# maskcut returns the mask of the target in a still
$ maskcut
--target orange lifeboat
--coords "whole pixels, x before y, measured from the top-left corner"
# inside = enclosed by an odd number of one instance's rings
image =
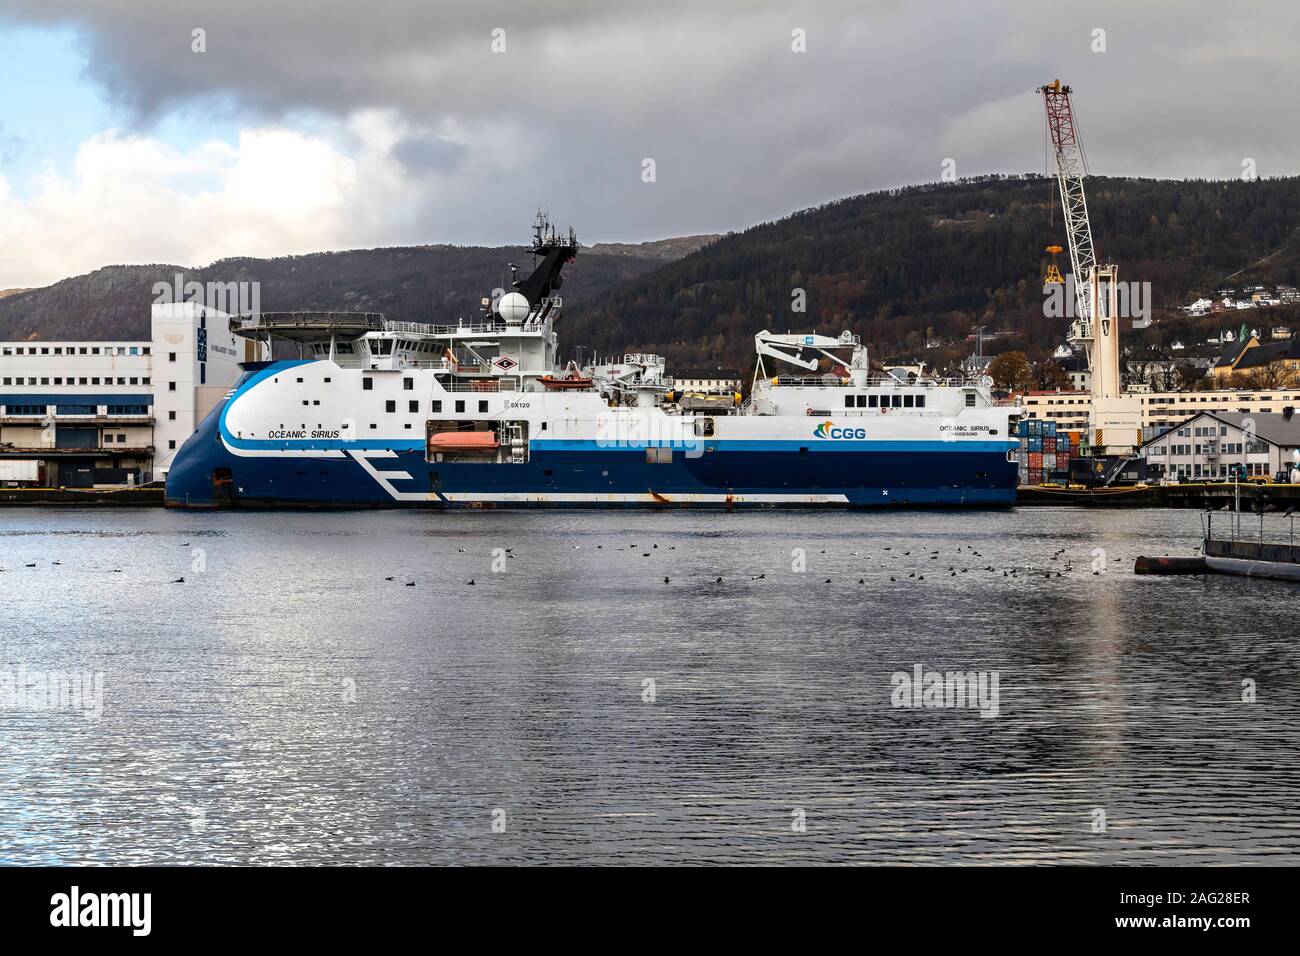
[[[445,431],[434,433],[429,437],[428,446],[430,451],[454,452],[471,451],[489,451],[497,449],[499,445],[496,434],[490,431]]]
[[[547,390],[575,390],[592,388],[593,379],[582,375],[574,362],[570,361],[563,376],[548,375],[540,377],[539,381]]]

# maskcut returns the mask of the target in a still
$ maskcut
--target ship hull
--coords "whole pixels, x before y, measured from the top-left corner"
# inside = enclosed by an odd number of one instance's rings
[[[327,449],[239,453],[223,440],[220,405],[185,444],[166,479],[166,504],[176,508],[298,508],[309,509],[414,508],[950,508],[1009,507],[1015,502],[1016,465],[1006,459],[1006,442],[979,442],[959,447],[943,442],[870,442],[830,444],[740,441],[714,441],[695,453],[676,450],[669,461],[648,464],[645,448],[600,447],[596,442],[533,441],[527,463],[429,462],[422,442],[390,442],[388,449],[346,444]]]

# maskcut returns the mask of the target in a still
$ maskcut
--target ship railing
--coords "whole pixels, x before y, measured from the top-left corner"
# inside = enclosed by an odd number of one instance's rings
[[[510,330],[502,323],[489,322],[461,323],[453,325],[440,325],[408,322],[386,321],[384,325],[384,331],[391,332],[417,334],[442,337],[455,334],[472,335],[499,335]]]
[[[867,379],[865,387],[870,388],[897,388],[895,389],[977,387],[976,384],[957,377],[950,377],[941,379],[923,378],[911,382],[903,381],[888,375],[874,374]],[[778,376],[775,383],[777,387],[802,387],[835,388],[857,387],[851,379],[834,376]],[[760,384],[771,387],[772,378],[761,380]]]
[[[441,380],[441,384],[444,390],[450,392],[513,392],[522,391],[520,378],[516,376],[501,376],[467,380]]]

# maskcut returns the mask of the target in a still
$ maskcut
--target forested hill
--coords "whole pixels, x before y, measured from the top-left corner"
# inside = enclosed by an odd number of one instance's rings
[[[1017,334],[996,346],[1042,352],[1060,343],[1068,320],[1043,318],[1042,289],[1046,245],[1066,243],[1053,180],[1041,176],[990,178],[859,195],[716,239],[706,236],[582,250],[565,275],[566,314],[559,329],[564,355],[657,350],[676,367],[752,367],[752,334],[762,329],[860,333],[878,358],[907,355],[941,366],[971,350],[965,339],[975,325]],[[1249,182],[1166,181],[1088,177],[1088,201],[1099,258],[1119,263],[1121,279],[1151,282],[1158,325],[1125,341],[1159,346],[1162,338],[1197,336],[1220,323],[1218,316],[1191,321],[1175,310],[1201,294],[1250,282],[1300,284],[1300,177]],[[352,251],[270,259],[229,259],[183,274],[199,281],[260,280],[262,309],[367,309],[407,321],[445,321],[476,313],[480,296],[506,281],[506,262],[529,263],[523,249],[426,246]],[[130,338],[147,336],[151,284],[172,279],[180,266],[113,266],[55,284],[0,297],[0,339]],[[1251,315],[1251,322],[1300,322],[1295,307]],[[793,292],[804,290],[807,312],[792,312]],[[931,338],[946,345],[925,352]]]
[[[856,196],[723,237],[688,256],[607,290],[593,302],[571,300],[563,338],[605,351],[642,350],[665,353],[671,365],[712,363],[750,367],[753,333],[762,329],[860,333],[878,357],[903,353],[920,356],[926,332],[951,343],[950,354],[963,350],[972,325],[1019,332],[1030,349],[1058,345],[1068,321],[1043,318],[1042,279],[1048,244],[1066,244],[1053,178],[1001,177],[915,187]],[[1300,177],[1247,182],[1167,181],[1089,177],[1086,186],[1095,244],[1101,260],[1119,263],[1121,280],[1150,281],[1156,314],[1165,316],[1200,293],[1252,281],[1300,285],[1300,240]],[[1141,336],[1158,344],[1162,334],[1179,333],[1187,322],[1179,315]],[[806,290],[806,314],[791,311],[795,289]],[[1227,277],[1258,260],[1264,260],[1234,279]],[[1069,271],[1068,254],[1060,255],[1062,272]]]
[[[111,340],[148,338],[153,283],[172,283],[179,273],[185,282],[259,282],[263,310],[331,309],[381,312],[393,320],[444,323],[478,315],[480,297],[509,282],[508,262],[527,268],[532,261],[526,249],[437,245],[370,249],[262,259],[246,258],[225,259],[199,269],[167,264],[109,266],[44,287],[0,294],[0,340],[57,339]],[[608,252],[585,250],[578,256],[582,267],[566,270],[564,294],[575,301],[590,302],[603,290],[657,266],[678,251],[684,254],[710,237],[699,237],[698,242],[650,243],[643,254],[636,245],[613,247]]]

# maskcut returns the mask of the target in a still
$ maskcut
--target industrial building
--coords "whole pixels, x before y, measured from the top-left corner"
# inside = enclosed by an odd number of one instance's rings
[[[674,372],[672,376],[674,387],[688,393],[695,393],[709,395],[731,395],[741,390],[741,377],[738,370],[725,368],[717,369],[688,369],[678,373]]]
[[[260,346],[230,333],[228,314],[193,303],[153,305],[150,339],[127,341],[29,341],[0,343],[0,484],[84,488],[146,483],[164,478],[174,454],[241,374],[239,363],[261,359]]]
[[[1238,469],[1247,477],[1271,478],[1281,472],[1300,467],[1300,417],[1293,414],[1254,414],[1200,412],[1142,445],[1140,452],[1147,460],[1151,472],[1188,479],[1227,479]]]
[[[1142,439],[1150,439],[1178,425],[1199,412],[1222,413],[1238,413],[1257,417],[1284,413],[1288,409],[1300,409],[1300,389],[1269,389],[1265,390],[1215,389],[1194,391],[1137,393],[1128,396],[1140,412],[1141,437],[1134,435],[1131,444],[1136,445]],[[1087,429],[1092,398],[1091,391],[1056,390],[1027,392],[1021,400],[1026,418],[1054,421],[1062,428],[1082,431]]]

